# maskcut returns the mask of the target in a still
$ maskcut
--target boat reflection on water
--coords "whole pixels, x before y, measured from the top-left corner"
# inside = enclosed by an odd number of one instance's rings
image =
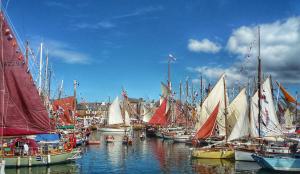
[[[67,164],[63,164],[47,166],[26,167],[18,168],[6,168],[5,170],[5,174],[67,174],[76,173],[77,170],[78,172],[78,165],[77,167],[76,163],[69,163]]]
[[[234,162],[229,160],[221,159],[192,159],[192,166],[193,170],[195,173],[208,174],[213,174],[217,173],[228,174],[235,173],[234,168]]]

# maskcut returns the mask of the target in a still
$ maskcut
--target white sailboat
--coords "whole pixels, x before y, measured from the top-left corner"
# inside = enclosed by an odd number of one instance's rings
[[[110,105],[109,109],[108,122],[108,126],[98,129],[103,132],[123,132],[127,131],[127,127],[121,127],[122,124],[124,124],[123,118],[121,113],[120,102],[119,97],[116,97],[112,104]],[[125,119],[128,123],[128,118],[127,120]]]
[[[280,125],[275,111],[274,102],[272,97],[271,84],[271,79],[267,78],[262,85],[261,104],[261,114],[260,133],[262,138],[271,141],[277,140],[273,137],[279,137],[283,135],[281,126]],[[254,138],[258,138],[259,136],[259,123],[257,115],[258,115],[258,90],[253,97],[252,97],[250,105],[250,117],[249,132],[251,137]],[[254,153],[254,149],[248,148],[242,149],[236,149],[235,152],[235,160],[244,161],[254,161],[252,157],[250,156]],[[274,152],[274,153],[279,152],[277,153],[281,153],[280,149],[275,151]]]
[[[214,109],[217,104],[219,103],[219,109],[217,118],[218,134],[218,135],[223,136],[225,136],[225,119],[224,115],[225,107],[225,101],[227,106],[228,106],[228,98],[227,94],[225,94],[224,86],[225,80],[224,81],[225,75],[224,73],[220,78],[219,80],[211,91],[208,96],[204,101],[201,108],[200,115],[198,115],[198,121],[195,126],[195,129],[198,130],[200,129],[209,117],[211,113]]]

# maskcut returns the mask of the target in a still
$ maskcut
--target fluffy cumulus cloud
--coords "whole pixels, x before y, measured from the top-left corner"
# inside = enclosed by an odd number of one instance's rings
[[[204,39],[200,41],[195,39],[189,39],[188,45],[188,49],[193,52],[199,52],[212,53],[216,53],[220,51],[221,47],[220,45],[211,41],[207,39]]]
[[[295,84],[300,82],[300,17],[293,17],[283,20],[279,20],[272,23],[268,23],[260,24],[260,52],[262,63],[263,73],[272,75],[274,80],[275,79],[281,82],[286,83]],[[258,48],[258,26],[241,26],[233,31],[227,42],[226,49],[229,53],[237,57],[236,62],[231,66],[227,68],[217,67],[194,67],[189,69],[203,74],[211,79],[215,79],[225,72],[230,81],[247,81],[248,77],[256,75]]]

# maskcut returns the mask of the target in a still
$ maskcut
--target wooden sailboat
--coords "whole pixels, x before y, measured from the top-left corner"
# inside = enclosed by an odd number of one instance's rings
[[[118,98],[117,96],[110,106],[109,109],[108,122],[107,120],[108,125],[105,127],[100,128],[99,130],[103,132],[126,132],[128,127],[124,126],[124,122],[123,117],[121,112],[119,96]]]
[[[218,93],[213,91],[217,89],[220,85],[222,87],[220,91],[217,91],[223,93],[223,98],[222,95],[214,99],[218,100],[219,99],[218,103],[215,105],[214,109],[210,114],[210,115],[202,125],[195,136],[197,140],[205,139],[210,137],[215,133],[216,129],[216,125],[221,124],[217,121],[223,121],[223,125],[225,129],[218,130],[220,131],[224,131],[225,135],[225,141],[227,142],[228,135],[227,126],[227,101],[228,101],[226,93],[225,82],[225,78],[223,74],[221,78],[210,94],[216,94]],[[229,159],[234,158],[234,151],[231,147],[222,145],[223,146],[219,146],[213,145],[211,146],[194,149],[192,153],[192,157],[197,158],[202,158],[223,159]],[[223,110],[220,115],[221,100],[223,105]],[[223,117],[223,119],[219,118],[217,117]],[[224,143],[223,141],[219,143]],[[221,134],[222,136],[222,132],[220,132]],[[208,98],[209,99],[210,95]]]
[[[67,162],[74,158],[78,152],[71,149],[54,149],[47,154],[43,153],[39,151],[35,152],[30,152],[26,155],[16,155],[11,147],[5,147],[4,144],[6,137],[23,137],[29,135],[33,135],[54,132],[54,126],[48,116],[47,110],[43,104],[28,68],[28,58],[26,53],[26,60],[21,52],[14,34],[2,10],[0,13],[1,29],[1,40],[0,47],[1,45],[0,74],[0,100],[0,113],[1,127],[0,131],[1,139],[1,154],[2,162],[8,167],[34,166],[41,165],[48,165]]]

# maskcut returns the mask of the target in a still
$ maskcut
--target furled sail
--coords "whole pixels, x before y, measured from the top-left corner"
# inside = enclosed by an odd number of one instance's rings
[[[2,24],[2,28],[0,48],[2,53],[0,59],[0,122],[1,126],[0,131],[0,135],[7,136],[11,136],[35,134],[46,133],[51,131],[55,128],[51,123],[45,107],[42,102],[32,78],[31,74],[29,71],[19,47],[16,39],[3,13],[0,13],[0,20]]]
[[[162,125],[166,125],[167,123],[167,114],[164,112],[166,111],[167,99],[164,99],[162,103],[157,109],[152,117],[149,122],[149,124]]]
[[[108,123],[110,125],[116,124],[120,124],[124,123],[123,120],[122,113],[121,115],[120,102],[119,97],[117,96],[110,106],[109,108],[109,112]]]
[[[74,113],[75,98],[72,96],[64,98],[55,100],[54,99],[52,106],[53,104],[53,109],[56,113],[56,114],[64,125],[68,125],[73,124],[73,120],[72,118]]]
[[[261,135],[262,137],[269,136],[278,136],[282,135],[282,130],[277,117],[276,114],[273,100],[272,96],[271,85],[271,81],[268,77],[262,85],[261,104]],[[254,137],[259,137],[259,131],[258,110],[258,91],[257,91],[251,100],[250,117],[250,128],[251,136]]]
[[[204,139],[209,137],[213,134],[215,127],[218,114],[219,110],[219,104],[221,103],[218,103],[209,117],[199,130],[197,132],[195,136],[195,138],[200,139]]]
[[[225,108],[225,95],[226,97],[227,107],[228,105],[228,97],[226,93],[225,92],[226,90],[224,89],[225,83],[225,77],[224,73],[211,91],[207,97],[204,101],[202,105],[200,114],[198,120],[197,124],[196,124],[195,128],[198,129],[203,125],[211,114],[217,104],[220,103],[218,111],[217,122],[218,127],[219,135],[225,135],[225,118],[224,114]]]
[[[248,104],[247,100],[246,89],[245,88],[241,90],[241,91],[231,103],[228,108],[228,113],[229,111],[228,118],[228,122],[227,120],[229,132],[230,134],[228,138],[228,141],[230,141],[244,137],[249,136],[250,123],[248,115]]]

